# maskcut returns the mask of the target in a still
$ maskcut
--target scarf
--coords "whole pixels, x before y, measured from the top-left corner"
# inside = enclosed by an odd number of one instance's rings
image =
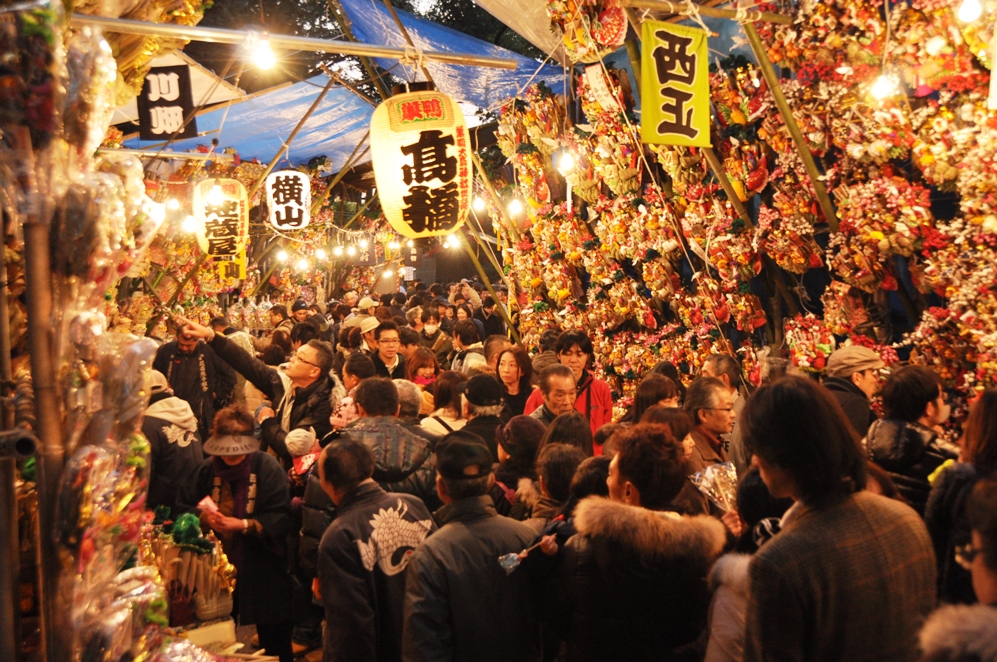
[[[416,384],[423,387],[431,385],[435,383],[437,377],[426,377],[414,376],[412,381]]]
[[[227,465],[222,458],[217,456],[212,457],[212,461],[215,477],[229,484],[233,497],[234,503],[232,516],[238,519],[246,518],[250,488],[250,478],[252,467],[252,454],[239,464],[234,466]]]

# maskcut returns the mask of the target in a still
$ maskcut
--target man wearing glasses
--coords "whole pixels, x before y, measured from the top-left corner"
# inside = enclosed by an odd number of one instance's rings
[[[388,320],[383,322],[373,331],[377,346],[377,350],[372,355],[375,366],[375,371],[378,376],[390,379],[405,379],[406,375],[404,358],[400,353],[400,336],[398,328],[394,322]]]
[[[692,382],[687,391],[684,406],[693,418],[696,426],[691,435],[695,441],[695,446],[689,459],[692,474],[698,473],[711,464],[727,463],[729,459],[722,437],[733,430],[736,417],[731,393],[722,381],[713,377],[700,377]]]

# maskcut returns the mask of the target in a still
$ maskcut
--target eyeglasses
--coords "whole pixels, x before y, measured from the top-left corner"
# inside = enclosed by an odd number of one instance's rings
[[[291,357],[290,361],[293,362],[298,361],[310,365],[314,367],[319,368],[319,366],[314,363],[302,358],[299,353],[294,353]]]
[[[972,564],[976,557],[983,552],[983,548],[974,547],[971,543],[956,547],[954,556],[957,563],[963,568],[968,571],[971,570]]]

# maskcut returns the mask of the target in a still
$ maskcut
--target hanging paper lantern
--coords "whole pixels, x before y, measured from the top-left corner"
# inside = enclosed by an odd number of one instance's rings
[[[469,210],[472,175],[470,161],[470,141],[463,112],[451,98],[437,91],[421,91],[397,95],[380,105],[374,112],[371,123],[371,140],[375,178],[383,211],[394,230],[406,237],[414,238],[450,234],[466,221]]]
[[[308,226],[310,219],[311,194],[309,177],[305,173],[294,170],[287,170],[270,173],[265,182],[267,204],[269,211],[270,222],[277,230],[299,230]]]
[[[248,238],[249,216],[249,204],[246,189],[241,183],[233,179],[207,179],[201,181],[194,187],[193,204],[198,244],[207,255],[219,261],[235,261],[239,253],[245,249]]]

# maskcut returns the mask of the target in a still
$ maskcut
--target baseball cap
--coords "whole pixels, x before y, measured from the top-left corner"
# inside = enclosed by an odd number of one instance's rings
[[[828,376],[835,377],[850,378],[852,374],[871,369],[880,369],[886,366],[876,351],[860,345],[850,345],[838,349],[831,354],[826,367]]]
[[[445,478],[453,480],[476,478],[486,475],[491,471],[492,463],[492,453],[484,441],[474,433],[459,430],[450,433],[443,437],[436,446],[437,466],[438,473]]]
[[[371,307],[376,307],[381,305],[380,301],[375,301],[369,297],[365,297],[361,299],[357,307],[357,308],[361,310],[365,310]]]
[[[477,406],[494,406],[502,404],[502,390],[498,381],[490,375],[484,374],[479,374],[472,377],[466,382],[458,386],[458,392],[464,394],[468,401]]]
[[[165,375],[157,370],[150,371],[149,388],[150,394],[157,394],[167,391],[171,388]]]
[[[298,299],[293,303],[292,308],[292,312],[303,310],[308,310],[308,304],[304,300]]]
[[[374,317],[369,317],[362,320],[360,324],[361,332],[363,335],[377,328],[380,324],[379,320]]]

